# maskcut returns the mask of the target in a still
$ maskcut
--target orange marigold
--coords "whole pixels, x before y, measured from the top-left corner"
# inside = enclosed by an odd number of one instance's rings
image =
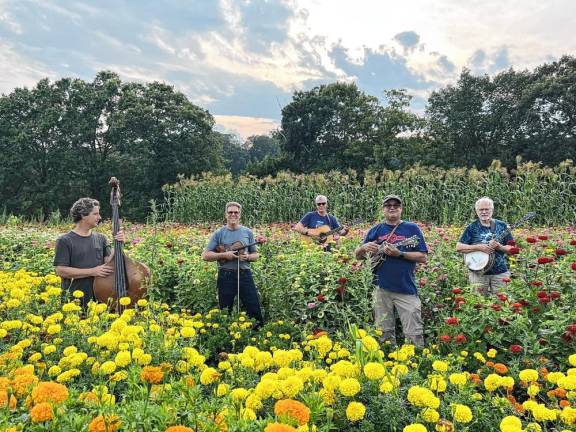
[[[16,408],[17,403],[17,399],[12,395],[9,396],[7,390],[3,389],[0,389],[0,409],[3,409],[7,407],[12,410]]]
[[[9,379],[5,377],[0,377],[0,390],[6,390],[10,387],[11,383],[10,379]]]
[[[497,363],[495,364],[494,365],[494,369],[498,374],[503,375],[507,373],[508,373],[508,367],[501,363]]]
[[[12,383],[12,387],[17,396],[23,396],[28,394],[31,388],[37,384],[39,380],[35,375],[26,374],[20,375],[15,376]]]
[[[285,424],[277,423],[270,423],[265,427],[264,432],[296,432],[296,429],[291,426]]]
[[[48,421],[53,419],[53,409],[51,403],[43,402],[33,407],[30,411],[31,420],[36,423]]]
[[[158,384],[162,381],[164,374],[161,367],[153,366],[145,366],[141,372],[140,376],[141,380],[153,384]]]
[[[33,389],[31,394],[33,402],[36,404],[44,402],[48,402],[57,403],[65,401],[68,398],[69,394],[68,390],[66,386],[62,384],[50,381],[42,381]]]
[[[89,432],[115,432],[120,428],[122,423],[117,415],[111,415],[105,416],[99,415],[90,422],[89,427]]]
[[[166,432],[193,432],[193,428],[192,430],[191,428],[179,425],[175,425],[177,426],[172,426],[167,428],[165,431]]]
[[[559,406],[563,408],[568,407],[571,405],[570,401],[565,399],[563,399],[559,401]]]
[[[274,409],[275,415],[280,416],[285,415],[296,420],[300,426],[308,423],[310,416],[310,409],[304,404],[298,401],[290,399],[285,399],[283,400],[278,400],[275,404]]]

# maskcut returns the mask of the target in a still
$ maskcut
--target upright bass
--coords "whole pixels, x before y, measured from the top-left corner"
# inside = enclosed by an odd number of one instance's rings
[[[150,271],[147,266],[124,255],[123,250],[123,242],[114,239],[114,257],[105,265],[113,269],[113,273],[104,277],[96,277],[94,281],[94,293],[97,300],[103,303],[108,304],[117,311],[121,311],[122,307],[117,300],[123,297],[129,297],[131,300],[130,305],[134,305],[137,301],[145,296],[147,291],[147,285],[150,279]],[[121,195],[119,181],[113,176],[109,182],[111,189],[111,198],[113,234],[115,236],[120,231],[120,218],[119,214],[120,200]]]

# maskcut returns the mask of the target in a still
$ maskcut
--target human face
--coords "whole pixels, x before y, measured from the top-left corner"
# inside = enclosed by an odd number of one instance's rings
[[[241,212],[240,208],[236,206],[232,205],[227,208],[226,213],[226,219],[227,223],[231,225],[235,225],[239,223]]]
[[[90,228],[93,228],[97,226],[100,222],[102,218],[99,212],[100,208],[101,207],[95,206],[92,210],[87,216],[83,216],[82,218],[82,222]]]
[[[490,203],[486,201],[483,201],[479,202],[476,208],[476,212],[478,217],[482,224],[483,223],[489,223],[492,217],[493,213],[493,207],[491,207]]]
[[[399,220],[402,212],[402,207],[401,203],[393,199],[386,202],[383,206],[383,212],[386,220],[394,221]]]
[[[323,200],[319,202],[316,202],[317,211],[321,214],[323,214],[327,212],[327,201],[323,201]]]

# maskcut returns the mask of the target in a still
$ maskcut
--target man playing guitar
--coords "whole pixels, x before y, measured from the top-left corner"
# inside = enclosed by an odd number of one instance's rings
[[[347,229],[343,227],[339,230],[338,229],[341,225],[336,217],[328,213],[327,208],[328,205],[326,196],[322,195],[316,195],[315,202],[317,210],[306,213],[299,222],[295,225],[294,230],[303,235],[311,237],[318,240],[322,230],[330,231],[337,230],[333,237],[337,244],[339,241],[339,235],[346,235],[348,231]],[[330,245],[327,241],[323,246],[328,249]]]
[[[494,264],[486,272],[472,271],[469,272],[469,279],[470,283],[476,285],[480,293],[485,296],[496,292],[500,288],[506,285],[503,279],[511,277],[508,269],[505,254],[509,254],[512,247],[506,244],[513,240],[512,236],[509,232],[501,241],[504,243],[499,243],[495,239],[499,234],[507,230],[507,225],[503,221],[492,218],[494,207],[493,200],[488,197],[482,197],[476,201],[475,208],[478,219],[467,226],[464,232],[457,243],[456,248],[456,252],[467,254],[475,251],[479,251],[488,254],[494,254]]]

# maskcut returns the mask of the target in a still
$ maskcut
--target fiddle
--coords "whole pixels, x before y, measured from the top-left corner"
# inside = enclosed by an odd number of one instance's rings
[[[237,257],[241,253],[246,253],[245,250],[250,247],[264,243],[268,240],[262,236],[258,236],[255,240],[255,242],[245,245],[241,241],[237,241],[231,244],[221,244],[217,245],[215,251],[219,253],[231,251],[236,253]],[[217,261],[219,264],[223,264],[227,262],[227,260],[221,259]]]

